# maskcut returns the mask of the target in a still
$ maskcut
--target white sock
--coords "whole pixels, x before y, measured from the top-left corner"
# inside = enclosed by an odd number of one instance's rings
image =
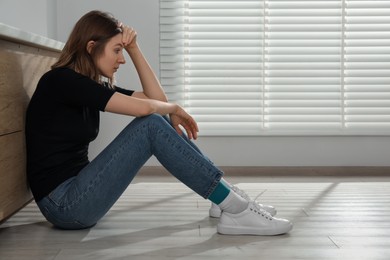
[[[220,181],[225,183],[227,186],[232,187],[233,185],[227,181],[222,177]]]
[[[231,189],[227,197],[219,204],[218,205],[222,211],[225,211],[229,213],[236,214],[242,212],[247,209],[248,205],[249,202],[237,194],[232,190]]]

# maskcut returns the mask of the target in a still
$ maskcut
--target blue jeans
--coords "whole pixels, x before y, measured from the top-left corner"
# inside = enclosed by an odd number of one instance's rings
[[[91,227],[105,215],[126,189],[140,169],[153,154],[165,168],[179,180],[201,196],[207,199],[219,182],[223,174],[186,136],[180,136],[163,116],[153,115],[134,119],[109,145],[76,176],[69,179],[60,185],[46,197],[37,203],[40,209],[47,220],[57,227],[65,229],[79,229]]]

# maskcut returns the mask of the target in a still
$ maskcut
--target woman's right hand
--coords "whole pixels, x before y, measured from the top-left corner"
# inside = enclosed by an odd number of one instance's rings
[[[120,27],[122,30],[122,42],[125,49],[129,52],[132,48],[137,47],[137,33],[133,28],[123,24],[121,24]]]
[[[197,139],[197,134],[199,131],[197,123],[192,116],[187,113],[183,108],[178,105],[177,104],[177,108],[174,113],[170,113],[170,120],[172,125],[175,129],[179,135],[182,135],[183,133],[180,127],[181,125],[185,130],[189,139]]]

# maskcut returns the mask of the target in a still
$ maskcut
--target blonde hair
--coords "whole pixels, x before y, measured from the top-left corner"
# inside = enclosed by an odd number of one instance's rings
[[[70,68],[98,82],[101,82],[101,76],[95,62],[103,53],[107,42],[113,37],[123,31],[119,27],[119,22],[109,13],[94,10],[89,12],[80,18],[74,27],[65,45],[57,62],[51,67],[54,68],[65,67]],[[87,50],[87,43],[90,41],[94,41],[95,43],[90,53]],[[112,77],[109,80],[110,86],[113,81]]]

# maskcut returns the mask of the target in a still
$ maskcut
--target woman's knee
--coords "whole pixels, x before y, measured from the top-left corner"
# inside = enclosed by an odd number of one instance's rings
[[[159,114],[151,114],[145,117],[149,120],[165,121],[167,120],[163,118],[165,117]]]
[[[158,114],[152,114],[147,116],[135,118],[123,131],[122,133],[126,135],[126,139],[129,139],[127,135],[130,134],[138,140],[142,137],[145,137],[154,139],[159,135],[163,133],[171,133],[175,131],[167,119],[162,116]]]
[[[140,120],[148,123],[149,124],[155,125],[159,127],[163,127],[170,126],[169,119],[165,116],[164,116],[157,114],[152,114],[147,116],[139,118]]]

